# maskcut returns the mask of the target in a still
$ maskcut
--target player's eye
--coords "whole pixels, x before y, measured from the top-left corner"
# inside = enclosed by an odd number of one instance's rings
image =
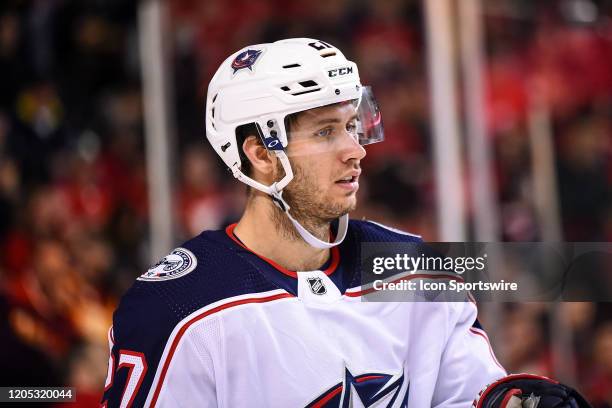
[[[357,130],[357,126],[355,121],[350,121],[352,122],[347,123],[346,128],[347,132],[351,133],[352,134],[356,134]]]
[[[326,138],[331,136],[333,132],[333,128],[329,127],[317,131],[315,134],[317,135],[317,136]]]

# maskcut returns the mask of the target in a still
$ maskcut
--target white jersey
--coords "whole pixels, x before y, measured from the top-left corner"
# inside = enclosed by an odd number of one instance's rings
[[[469,407],[483,386],[506,374],[495,359],[486,335],[478,325],[476,305],[469,302],[438,303],[430,302],[364,302],[358,276],[360,243],[376,241],[414,241],[418,238],[391,231],[372,223],[351,221],[345,243],[332,250],[331,260],[321,270],[304,272],[289,271],[249,251],[233,235],[231,225],[226,231],[206,232],[178,248],[142,276],[124,297],[114,317],[114,326],[109,333],[111,356],[103,404],[110,406],[218,407]]]

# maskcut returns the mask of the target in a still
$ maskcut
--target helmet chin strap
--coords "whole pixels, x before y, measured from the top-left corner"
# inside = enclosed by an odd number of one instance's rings
[[[273,201],[286,215],[290,220],[300,236],[311,246],[320,249],[328,249],[338,245],[343,242],[347,232],[349,219],[348,214],[343,215],[339,217],[339,224],[336,239],[332,242],[323,241],[317,238],[299,223],[289,212],[289,206],[282,197],[282,191],[280,192],[276,192],[271,195]]]

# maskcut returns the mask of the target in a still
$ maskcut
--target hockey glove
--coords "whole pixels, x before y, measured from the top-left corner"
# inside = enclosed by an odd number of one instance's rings
[[[580,393],[570,387],[548,378],[529,374],[517,374],[505,377],[487,386],[480,394],[473,406],[477,408],[592,408]]]

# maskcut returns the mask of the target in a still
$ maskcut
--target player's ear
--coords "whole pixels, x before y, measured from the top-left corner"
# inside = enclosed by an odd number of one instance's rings
[[[257,176],[262,177],[264,183],[271,183],[274,179],[277,159],[271,154],[268,151],[257,136],[251,135],[246,137],[242,146],[243,152],[250,162],[253,170],[254,171],[253,178],[258,178]]]

